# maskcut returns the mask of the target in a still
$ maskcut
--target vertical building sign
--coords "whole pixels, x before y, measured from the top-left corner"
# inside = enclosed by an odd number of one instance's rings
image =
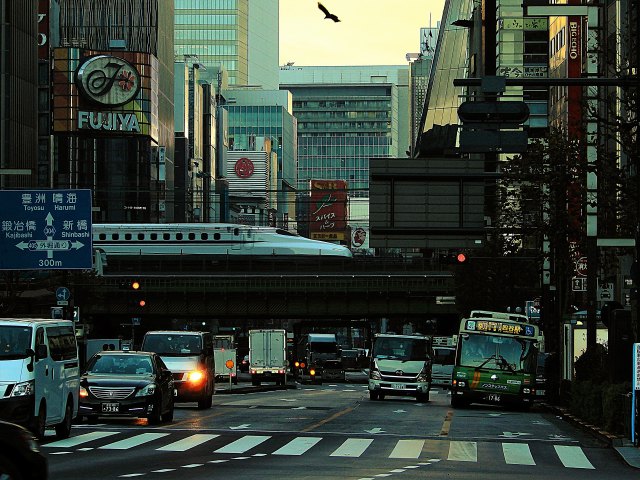
[[[310,231],[310,236],[313,239],[324,240],[346,240],[347,202],[347,185],[346,181],[340,180],[311,180],[310,185],[310,205],[309,209]]]
[[[581,17],[573,16],[568,18],[568,37],[567,46],[568,78],[578,78],[582,76],[582,58]],[[582,112],[582,87],[578,86],[570,86],[568,89],[568,126],[569,134],[573,136],[580,136],[581,132]]]
[[[49,0],[38,0],[38,48],[39,46],[38,56],[40,60],[49,60],[49,48],[50,14],[50,9]]]

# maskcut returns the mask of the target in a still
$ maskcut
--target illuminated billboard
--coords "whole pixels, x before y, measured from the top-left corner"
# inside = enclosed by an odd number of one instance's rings
[[[343,180],[310,180],[310,199],[309,216],[310,226],[309,230],[311,239],[326,240],[345,240],[347,236],[346,232],[347,228],[346,221],[348,216],[347,197],[347,182]]]
[[[112,135],[144,135],[158,141],[158,61],[152,54],[116,51],[110,52],[85,50],[74,48],[56,48],[54,52],[54,64],[52,84],[53,102],[53,133],[66,133]]]

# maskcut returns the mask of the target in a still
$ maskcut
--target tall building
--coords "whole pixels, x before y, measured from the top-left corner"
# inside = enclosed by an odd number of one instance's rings
[[[275,179],[277,201],[271,202],[276,218],[275,224],[279,227],[287,229],[296,220],[295,197],[297,186],[297,122],[292,112],[292,96],[290,92],[278,90],[244,89],[230,89],[223,91],[228,103],[223,107],[228,113],[228,134],[229,150],[235,152],[260,150],[260,139],[268,138],[277,163]],[[233,179],[237,175],[232,164],[227,169]]]
[[[367,198],[369,175],[368,163],[370,157],[393,157],[404,156],[409,138],[408,66],[387,66],[309,67],[287,66],[280,69],[280,88],[293,93],[293,113],[298,121],[298,191],[308,190],[310,179],[343,180],[347,182],[350,196]]]
[[[273,90],[278,88],[278,70],[279,0],[175,0],[175,57],[195,56],[207,67],[207,72],[215,72],[214,65],[223,64],[228,72],[230,85],[254,85]],[[209,78],[214,83],[217,78]]]
[[[93,193],[94,222],[164,222],[173,220],[174,99],[173,3],[165,0],[115,0],[99,3],[87,0],[60,0],[59,27],[59,45],[54,45],[52,78],[53,154],[54,161],[53,186],[57,188],[90,188]]]
[[[0,0],[0,36],[2,44],[0,51],[0,188],[31,188],[37,186],[37,144],[36,140],[38,133],[38,86],[37,79],[38,51],[37,0]]]

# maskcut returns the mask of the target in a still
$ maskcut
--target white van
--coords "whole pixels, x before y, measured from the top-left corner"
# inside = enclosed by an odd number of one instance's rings
[[[79,362],[74,323],[68,320],[32,319],[0,319],[0,419],[28,426],[39,439],[44,437],[45,428],[54,427],[58,438],[65,438],[69,436],[72,423],[78,412],[79,378]]]

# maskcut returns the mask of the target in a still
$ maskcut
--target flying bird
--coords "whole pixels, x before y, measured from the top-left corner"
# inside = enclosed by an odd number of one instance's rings
[[[323,6],[319,1],[318,3],[318,7],[325,15],[324,19],[330,19],[334,21],[335,22],[340,22],[339,18],[335,15],[330,13],[327,9],[327,8]]]

